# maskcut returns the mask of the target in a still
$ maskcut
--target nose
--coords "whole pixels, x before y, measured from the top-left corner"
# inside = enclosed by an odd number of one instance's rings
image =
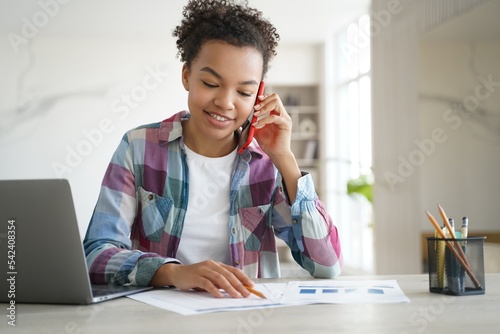
[[[226,89],[220,89],[213,101],[216,106],[223,110],[230,110],[234,109],[234,103],[233,101],[234,97],[233,93]]]

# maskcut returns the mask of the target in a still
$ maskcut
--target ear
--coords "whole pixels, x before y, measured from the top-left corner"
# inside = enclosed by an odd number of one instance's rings
[[[186,64],[184,64],[182,68],[182,83],[186,91],[189,91],[189,70]]]

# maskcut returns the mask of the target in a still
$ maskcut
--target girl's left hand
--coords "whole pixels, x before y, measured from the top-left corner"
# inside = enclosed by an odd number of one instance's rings
[[[255,127],[255,137],[260,146],[266,154],[270,156],[272,160],[280,156],[290,154],[291,150],[290,145],[291,140],[292,122],[291,118],[285,109],[281,100],[275,92],[274,94],[261,96],[258,99],[262,101],[254,107],[255,111],[254,115],[258,118],[257,122],[252,125]]]

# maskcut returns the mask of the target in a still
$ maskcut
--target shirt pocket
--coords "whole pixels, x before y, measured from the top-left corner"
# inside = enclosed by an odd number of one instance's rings
[[[269,217],[268,215],[271,205],[267,204],[254,207],[242,208],[239,209],[240,219],[242,225],[244,246],[247,251],[260,251],[264,245],[270,242],[269,238],[272,237],[274,241],[274,234],[271,227],[267,222]]]
[[[140,202],[140,210],[139,214],[141,219],[142,231],[146,238],[154,242],[159,242],[161,239],[173,201],[172,200],[161,196],[157,194],[146,190],[139,186],[138,193],[138,198]]]

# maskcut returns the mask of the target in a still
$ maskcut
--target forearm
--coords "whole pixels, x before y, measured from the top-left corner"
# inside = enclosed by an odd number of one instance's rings
[[[175,270],[179,263],[165,263],[157,269],[149,283],[150,286],[155,287],[172,286],[174,285],[174,281],[172,279],[172,274]]]
[[[301,205],[303,209],[299,225],[291,227],[295,230],[295,235],[302,233],[300,239],[302,242],[302,250],[298,246],[295,253],[300,258],[304,268],[310,272],[314,277],[329,278],[334,277],[340,274],[343,262],[342,257],[340,241],[336,227],[327,213],[322,203],[318,198],[313,201],[307,201]]]
[[[323,203],[319,199],[316,194],[311,176],[306,174],[297,181],[298,186],[295,201],[289,206],[283,201],[277,201],[277,205],[274,209],[273,225],[278,236],[284,240],[290,246],[294,259],[305,269],[312,275],[318,277],[333,277],[340,274],[342,265],[342,254],[337,230],[326,210]],[[292,216],[286,215],[287,210]]]
[[[148,252],[143,252],[136,250],[125,249],[110,243],[102,243],[96,246],[87,241],[85,244],[88,250],[92,249],[87,256],[87,262],[89,269],[89,273],[92,283],[97,284],[112,284],[123,285],[146,286],[149,284],[156,271],[166,262],[173,262],[177,260],[162,257],[157,254]]]
[[[297,193],[298,185],[298,181],[302,176],[302,174],[295,158],[295,157],[292,152],[279,158],[275,159],[275,165],[281,175],[286,188],[287,193],[290,203],[294,203]]]

